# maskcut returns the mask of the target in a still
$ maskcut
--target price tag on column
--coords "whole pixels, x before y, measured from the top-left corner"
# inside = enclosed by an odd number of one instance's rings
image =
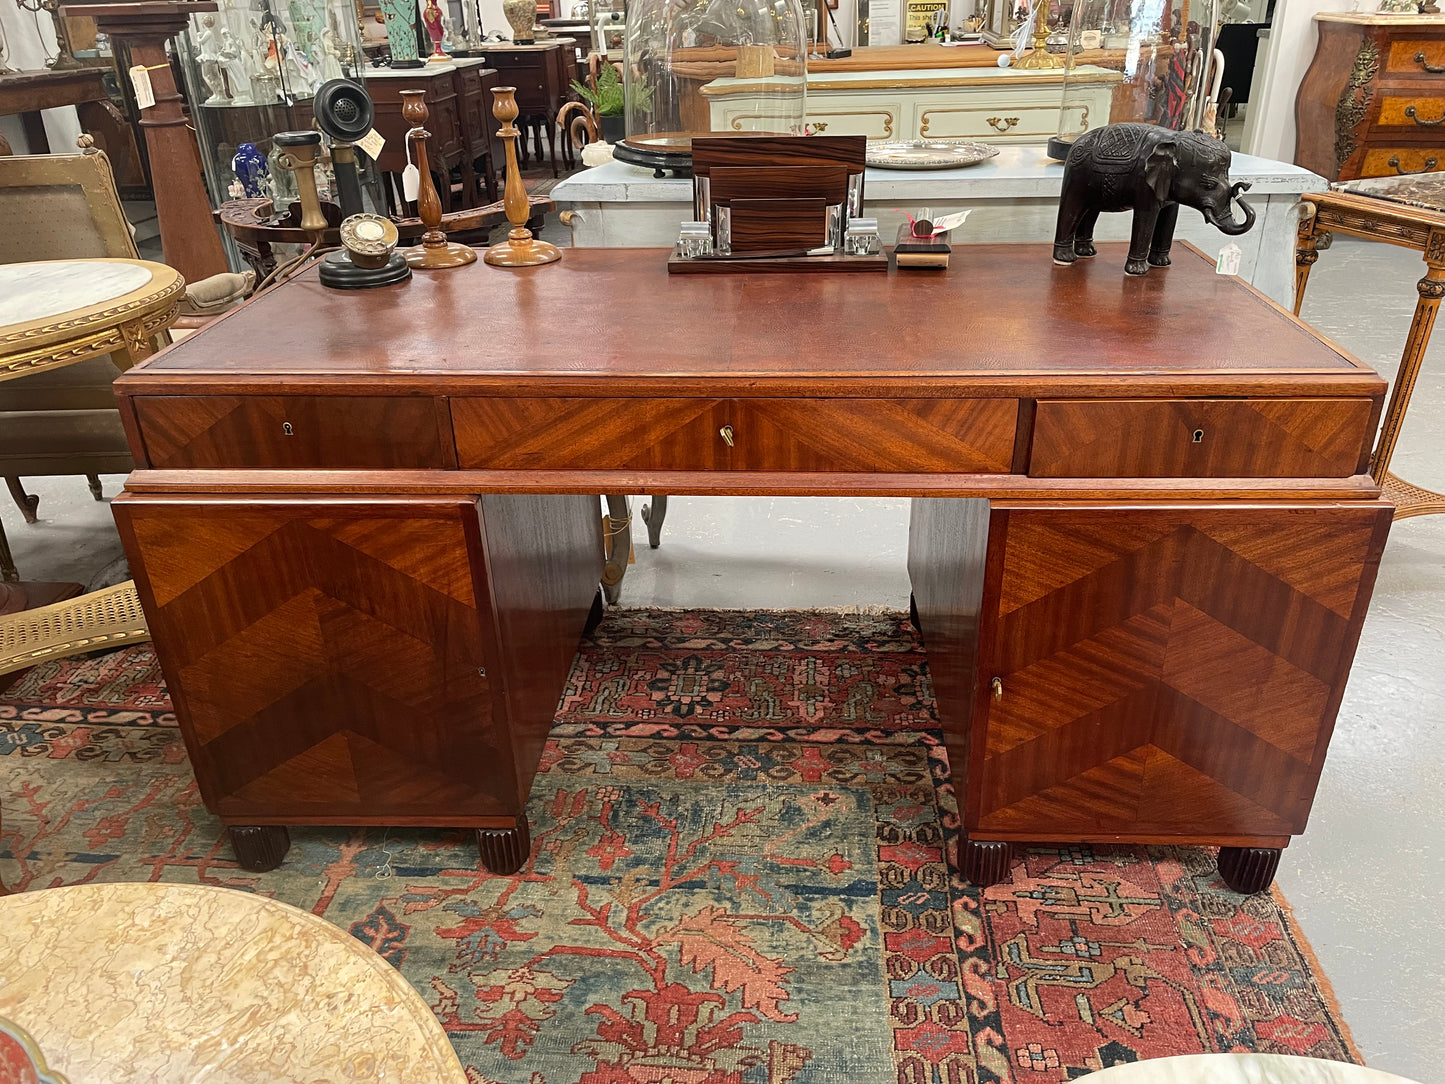
[[[129,75],[133,85],[138,108],[142,110],[154,106],[155,100],[148,68],[142,65],[134,65],[129,70]]]

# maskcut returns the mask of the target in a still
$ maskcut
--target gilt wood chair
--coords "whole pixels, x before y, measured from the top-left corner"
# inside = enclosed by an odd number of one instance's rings
[[[38,498],[25,492],[21,479],[26,476],[85,475],[96,500],[102,497],[99,474],[130,472],[133,463],[110,386],[120,369],[108,354],[78,364],[0,383],[0,472],[27,522],[35,522]],[[8,224],[0,233],[0,263],[85,258],[140,258],[119,200],[108,157],[99,150],[75,154],[0,157],[0,220]]]

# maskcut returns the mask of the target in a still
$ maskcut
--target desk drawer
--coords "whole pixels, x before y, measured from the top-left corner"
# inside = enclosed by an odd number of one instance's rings
[[[155,468],[443,468],[456,465],[445,405],[429,398],[321,396],[139,396],[134,401],[149,463]]]
[[[1017,413],[1016,399],[908,399],[886,400],[810,399],[479,398],[452,399],[459,465],[465,469],[630,469],[1008,473],[1011,468]],[[732,444],[721,434],[726,427]]]
[[[1369,447],[1372,400],[1362,398],[1316,399],[1190,400],[1041,400],[1037,407],[1029,473],[1033,477],[1346,477],[1364,471]]]

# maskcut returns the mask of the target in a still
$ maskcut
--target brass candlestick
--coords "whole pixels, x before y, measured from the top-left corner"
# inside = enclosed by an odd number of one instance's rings
[[[1023,70],[1050,70],[1064,66],[1062,58],[1051,53],[1047,49],[1048,28],[1051,0],[1032,0],[1037,9],[1033,32],[1033,44],[1031,50],[1020,58],[1013,67]]]
[[[475,262],[477,253],[467,245],[448,241],[440,226],[442,215],[441,204],[428,165],[426,141],[430,134],[423,127],[429,112],[424,101],[425,90],[401,90],[403,117],[413,125],[405,137],[411,142],[414,160],[420,174],[417,203],[418,215],[426,229],[420,244],[400,251],[410,266],[416,269],[441,269],[458,267]]]
[[[498,87],[493,90],[495,98],[493,113],[504,124],[498,133],[504,144],[506,172],[504,199],[507,218],[512,225],[507,241],[486,249],[484,261],[492,266],[519,267],[543,265],[560,259],[561,252],[555,245],[535,239],[525,225],[530,216],[530,203],[519,171],[516,141],[519,133],[513,122],[519,114],[514,87]]]

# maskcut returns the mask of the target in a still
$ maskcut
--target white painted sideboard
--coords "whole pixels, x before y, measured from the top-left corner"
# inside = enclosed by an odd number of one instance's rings
[[[1048,158],[1040,144],[1003,146],[998,156],[974,168],[913,172],[867,169],[865,176],[865,210],[879,219],[881,235],[890,242],[903,220],[903,211],[927,207],[935,216],[971,207],[974,213],[955,235],[955,242],[1045,242],[1053,239],[1063,166]],[[680,223],[691,214],[692,182],[686,179],[654,178],[651,171],[613,161],[565,178],[550,193],[561,210],[572,210],[570,242],[587,246],[670,246],[676,241]],[[1243,250],[1239,276],[1288,309],[1293,303],[1295,233],[1300,195],[1328,190],[1324,178],[1292,164],[1235,153],[1230,177],[1252,183],[1246,199],[1258,216],[1254,229],[1233,240]],[[1231,240],[1204,222],[1198,212],[1182,207],[1175,236],[1214,254]],[[1103,214],[1096,230],[1098,240],[1128,240],[1131,214]],[[966,262],[966,249],[954,257]]]
[[[816,131],[831,135],[864,135],[871,139],[983,139],[1002,144],[1042,142],[1058,131],[1063,94],[1063,70],[1026,72],[992,67],[826,73],[808,74],[806,118]],[[711,126],[716,131],[752,131],[752,120],[777,112],[766,96],[766,82],[720,77],[699,88],[709,102]],[[1078,86],[1071,95],[1071,109],[1078,112],[1074,120],[1081,129],[1108,124],[1113,87],[1122,79],[1119,71],[1081,66],[1073,74]]]

